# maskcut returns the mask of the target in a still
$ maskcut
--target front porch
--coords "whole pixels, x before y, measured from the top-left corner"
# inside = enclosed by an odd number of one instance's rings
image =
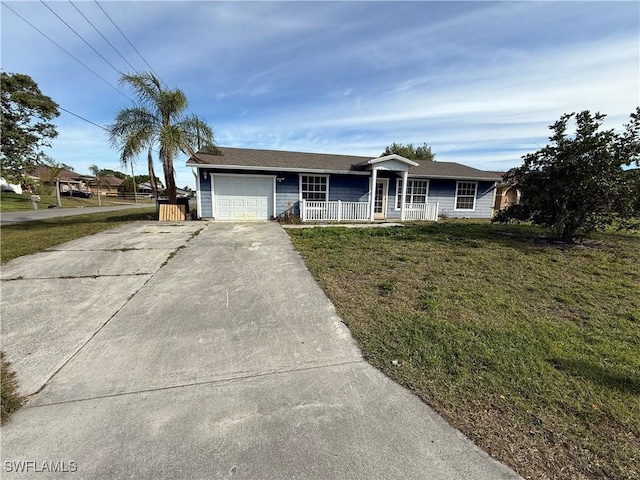
[[[394,154],[389,156],[372,159],[356,165],[361,171],[370,171],[367,192],[356,201],[346,201],[336,197],[330,198],[327,194],[325,198],[314,196],[306,200],[303,190],[299,206],[301,221],[370,222],[389,219],[402,221],[411,220],[422,220],[437,221],[439,213],[439,203],[428,203],[428,181],[421,179],[408,179],[408,168],[419,164]]]
[[[375,215],[375,203],[372,208],[371,202],[366,202],[320,201],[308,201],[304,199],[300,201],[300,217],[303,222],[312,221],[365,222],[383,219]],[[405,203],[401,210],[404,214],[399,220],[417,220],[438,221],[438,216],[439,204],[415,203]]]

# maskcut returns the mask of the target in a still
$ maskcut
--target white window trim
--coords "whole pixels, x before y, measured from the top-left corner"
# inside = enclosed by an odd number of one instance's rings
[[[428,203],[430,183],[430,180],[426,178],[408,178],[407,185],[408,190],[408,183],[414,181],[424,181],[428,184],[426,185],[425,204]],[[401,187],[400,189],[399,185],[403,178],[397,178],[396,181],[395,209],[395,211],[399,211],[402,209],[398,207],[398,199],[402,194]],[[411,202],[406,202],[409,203]]]
[[[299,174],[299,200],[301,201],[303,200],[302,193],[302,178],[303,176],[312,177],[324,177],[327,179],[326,182],[326,199],[325,201],[329,202],[329,189],[330,175],[317,174],[311,173],[306,173],[302,174],[303,173]]]
[[[454,202],[454,211],[465,211],[469,212],[471,211],[475,211],[477,198],[478,188],[478,181],[469,181],[459,180],[456,182],[456,186]],[[469,209],[465,209],[457,208],[458,192],[460,183],[474,184],[475,190],[473,198],[473,208]]]

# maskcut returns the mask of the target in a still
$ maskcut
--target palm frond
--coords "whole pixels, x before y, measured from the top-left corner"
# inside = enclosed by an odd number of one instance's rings
[[[148,160],[150,171],[154,168],[151,150],[154,145],[160,145],[160,158],[165,176],[166,190],[171,201],[175,202],[176,193],[175,186],[175,173],[172,160],[181,151],[193,155],[193,147],[199,149],[205,146],[212,147],[214,140],[213,130],[205,121],[193,115],[187,116],[188,101],[184,93],[178,89],[163,89],[160,80],[151,72],[135,74],[123,74],[119,83],[129,85],[136,93],[139,103],[131,108],[124,109],[118,113],[113,123],[108,129],[110,143],[120,150],[122,163],[126,165],[144,150],[148,149]]]

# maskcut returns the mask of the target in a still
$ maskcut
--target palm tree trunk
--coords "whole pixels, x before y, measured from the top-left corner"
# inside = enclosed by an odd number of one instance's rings
[[[151,146],[148,151],[148,168],[150,179],[150,183],[153,197],[157,202],[158,198],[158,187],[156,178],[153,165],[152,151]]]
[[[163,167],[166,185],[165,186],[167,195],[169,198],[169,204],[177,204],[177,197],[175,180],[171,152],[167,151],[162,151],[163,163]]]

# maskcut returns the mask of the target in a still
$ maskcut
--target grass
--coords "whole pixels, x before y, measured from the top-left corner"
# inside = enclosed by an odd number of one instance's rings
[[[9,363],[5,360],[4,353],[0,353],[0,391],[1,395],[0,410],[0,423],[4,424],[8,420],[12,413],[20,408],[22,400],[16,393],[15,374],[9,369]]]
[[[357,339],[368,361],[401,384],[407,386],[495,458],[510,465],[526,478],[579,479],[640,479],[640,302],[639,235],[604,233],[581,245],[554,244],[541,236],[541,231],[529,226],[498,226],[487,223],[449,221],[398,228],[362,229],[326,228],[287,230],[293,242]]]
[[[155,216],[155,207],[140,209],[122,210],[115,212],[104,212],[92,214],[55,218],[47,220],[35,221],[3,226],[1,229],[0,260],[1,265],[17,257],[38,252],[69,241],[116,227],[132,221],[145,220],[150,216]]]
[[[21,195],[9,192],[2,192],[0,196],[0,212],[7,212],[27,210],[32,210],[32,206],[29,193]],[[82,198],[61,196],[61,200],[62,208],[85,207],[98,207],[98,197],[86,198]],[[131,200],[127,200],[115,197],[109,197],[103,196],[101,199],[101,206],[121,205],[125,205],[133,203]],[[46,209],[50,205],[57,205],[56,195],[40,195],[41,199],[38,204],[40,209]],[[139,199],[139,203],[151,203],[152,199]]]

